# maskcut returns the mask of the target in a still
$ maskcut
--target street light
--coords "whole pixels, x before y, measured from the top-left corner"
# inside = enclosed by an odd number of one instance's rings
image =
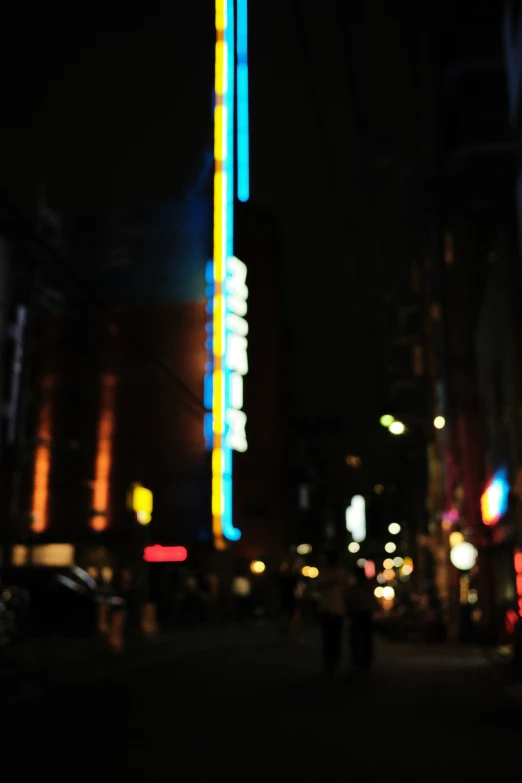
[[[446,422],[444,417],[440,415],[436,416],[433,423],[435,428],[439,430],[442,430],[445,426]]]
[[[390,554],[396,551],[396,544],[393,542],[387,542],[384,548],[386,552]]]
[[[450,552],[450,559],[452,563],[458,570],[467,571],[474,567],[477,557],[477,551],[470,542],[461,542],[452,548]]]
[[[253,561],[250,565],[250,569],[253,574],[259,574],[263,573],[266,569],[266,566],[264,562],[255,560],[257,561]]]
[[[401,531],[401,527],[399,523],[394,522],[389,525],[388,530],[392,535],[396,535]]]
[[[388,428],[389,432],[394,435],[401,435],[405,433],[406,427],[402,422],[398,421],[393,421]]]

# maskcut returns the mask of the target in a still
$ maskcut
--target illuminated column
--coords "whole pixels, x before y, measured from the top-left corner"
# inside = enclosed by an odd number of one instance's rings
[[[35,453],[33,479],[32,510],[31,508],[32,517],[31,530],[36,533],[42,533],[48,528],[49,479],[51,462],[51,428],[52,406],[52,385],[49,380],[43,383],[43,398],[40,405],[37,435],[38,443]]]
[[[95,468],[95,476],[93,488],[92,508],[95,513],[91,521],[91,526],[97,533],[107,529],[109,522],[110,486],[110,476],[112,465],[116,380],[113,376],[107,375],[101,378],[100,401],[100,407],[98,423]]]

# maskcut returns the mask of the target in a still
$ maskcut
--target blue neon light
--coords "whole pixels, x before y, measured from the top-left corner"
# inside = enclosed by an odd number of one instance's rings
[[[213,445],[213,416],[212,412],[207,412],[204,417],[204,431],[205,447],[207,450],[211,450]]]
[[[249,87],[248,64],[248,27],[247,10],[248,0],[237,0],[237,130],[237,177],[238,199],[242,202],[248,201],[250,194],[249,128]]]
[[[496,472],[488,490],[491,494],[494,503],[496,515],[499,518],[505,514],[508,510],[510,486],[507,477],[507,473],[505,469],[501,469]]]

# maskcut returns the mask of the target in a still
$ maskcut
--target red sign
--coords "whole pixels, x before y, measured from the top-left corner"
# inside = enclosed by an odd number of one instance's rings
[[[188,555],[186,547],[180,546],[164,546],[157,544],[156,545],[146,546],[144,552],[144,560],[147,562],[182,562],[186,560]]]

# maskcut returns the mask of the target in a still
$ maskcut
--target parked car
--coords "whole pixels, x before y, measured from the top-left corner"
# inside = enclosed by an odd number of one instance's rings
[[[48,632],[66,635],[80,636],[92,634],[96,630],[97,624],[99,603],[122,604],[121,598],[100,591],[95,581],[82,569],[75,566],[68,568],[58,568],[34,566],[11,567],[1,569],[0,577],[3,593],[8,599],[5,603],[8,611],[14,612],[15,620],[14,626],[21,629],[24,603],[20,598],[24,593],[27,597],[25,611],[28,611],[27,632],[36,634]]]

